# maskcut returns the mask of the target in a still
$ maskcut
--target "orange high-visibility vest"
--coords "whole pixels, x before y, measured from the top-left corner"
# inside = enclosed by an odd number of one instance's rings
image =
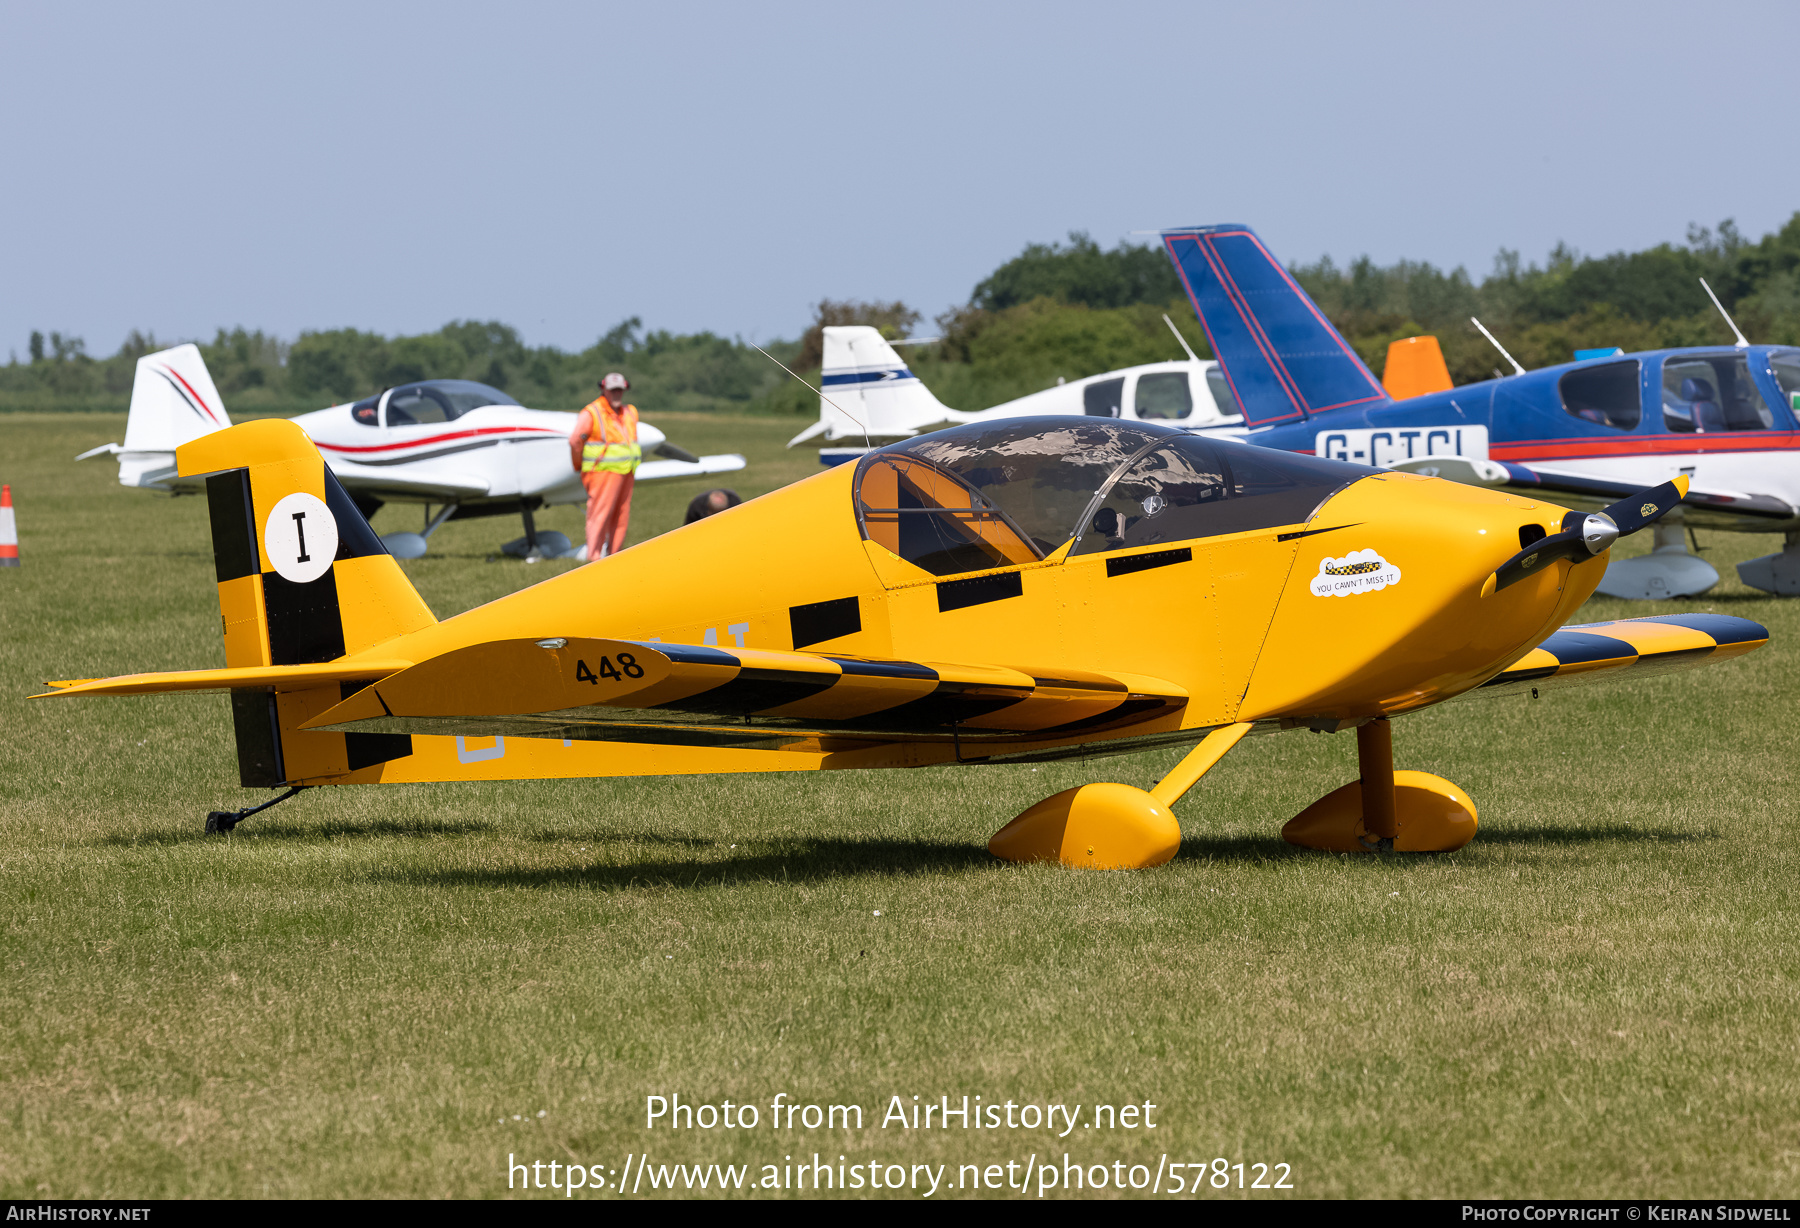
[[[638,412],[633,404],[625,404],[615,413],[607,400],[602,397],[585,406],[581,413],[589,416],[589,427],[583,449],[581,472],[604,472],[632,474],[641,462],[641,449],[638,443]]]

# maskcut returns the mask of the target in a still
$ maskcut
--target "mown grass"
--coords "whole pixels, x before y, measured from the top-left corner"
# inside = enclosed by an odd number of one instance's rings
[[[1666,607],[1594,601],[1580,618],[1708,607],[1765,621],[1777,642],[1740,664],[1529,700],[1461,700],[1397,725],[1398,760],[1457,780],[1481,806],[1481,835],[1453,856],[1353,858],[1298,852],[1279,842],[1279,822],[1354,773],[1353,739],[1302,734],[1249,740],[1182,803],[1183,855],[1151,873],[1093,874],[994,863],[984,839],[1031,801],[1092,778],[1150,784],[1175,753],[1051,765],[877,773],[319,790],[249,821],[230,839],[201,836],[206,809],[242,804],[225,703],[206,696],[28,703],[43,678],[220,663],[204,505],[118,489],[112,465],[67,458],[123,429],[119,419],[14,415],[0,421],[0,479],[14,484],[26,564],[0,581],[0,1197],[507,1195],[506,1156],[619,1167],[626,1156],[758,1164],[806,1155],[956,1165],[1042,1158],[1287,1162],[1300,1195],[1791,1197],[1800,1185],[1793,650],[1800,608],[1743,589],[1729,563],[1772,548],[1772,539],[1701,535],[1728,579],[1712,595]],[[878,1126],[890,1096],[1158,1105],[1155,1131],[906,1131]],[[405,565],[441,617],[568,566],[485,561],[515,525],[494,519],[446,525],[427,559]],[[811,470],[812,452],[781,453],[789,423],[698,416],[666,425],[684,447],[747,452],[746,495]],[[645,1131],[644,1097],[763,1105],[757,1131]],[[862,1104],[864,1130],[770,1130],[767,1105],[778,1091],[804,1102]],[[670,528],[701,482],[641,488],[639,534]],[[579,537],[578,513],[562,508],[541,522]]]

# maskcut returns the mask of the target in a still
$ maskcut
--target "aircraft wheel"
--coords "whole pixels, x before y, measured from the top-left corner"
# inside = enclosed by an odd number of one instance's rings
[[[427,551],[427,541],[421,534],[409,532],[399,532],[385,535],[380,539],[394,557],[402,559],[416,559],[424,556]]]
[[[213,811],[208,813],[205,825],[205,833],[210,834],[230,833],[238,823],[238,816],[233,812]]]
[[[1118,783],[1095,783],[1064,791],[1042,801],[1023,812],[993,836],[988,847],[993,855],[1014,862],[1057,861],[1073,867],[1100,869],[1132,869],[1153,867],[1169,861],[1180,848],[1180,826],[1168,808],[1146,791]]]

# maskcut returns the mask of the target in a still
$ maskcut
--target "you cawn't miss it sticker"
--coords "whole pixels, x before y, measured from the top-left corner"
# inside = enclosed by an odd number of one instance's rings
[[[1327,557],[1321,561],[1319,573],[1311,582],[1311,591],[1316,596],[1346,596],[1377,592],[1400,581],[1401,570],[1380,556],[1374,549],[1364,549],[1337,558]]]

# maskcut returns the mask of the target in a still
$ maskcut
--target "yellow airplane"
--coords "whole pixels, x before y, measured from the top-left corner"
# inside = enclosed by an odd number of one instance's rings
[[[1462,846],[1475,834],[1476,806],[1460,788],[1429,773],[1393,770],[1389,719],[1469,692],[1504,693],[1727,660],[1767,643],[1766,629],[1747,620],[1698,613],[1559,629],[1602,577],[1612,541],[1652,523],[1681,500],[1684,478],[1593,514],[1447,481],[1202,438],[1152,423],[1059,416],[967,424],[908,440],[442,622],[432,615],[297,425],[257,420],[189,442],[177,454],[182,476],[206,476],[226,668],[51,683],[50,697],[229,690],[244,787],[325,785],[1018,763],[1182,745],[1193,749],[1153,790],[1096,782],[1048,798],[1007,824],[988,845],[998,857],[1104,867],[1157,865],[1175,855],[1181,834],[1170,807],[1245,734],[1357,728],[1360,778],[1326,795],[1283,827],[1289,842],[1329,850],[1441,851]],[[226,831],[268,804],[209,815],[207,831]]]

